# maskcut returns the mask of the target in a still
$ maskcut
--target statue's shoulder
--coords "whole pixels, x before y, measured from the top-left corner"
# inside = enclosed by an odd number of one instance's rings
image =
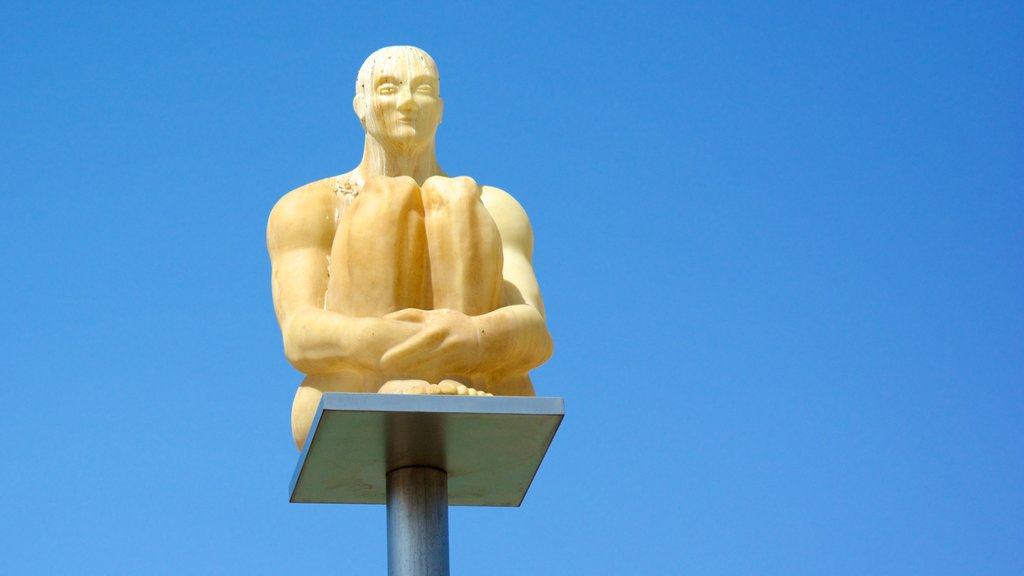
[[[503,213],[507,212],[514,216],[521,214],[525,217],[525,211],[517,200],[509,193],[497,187],[486,185],[481,185],[481,200],[490,211],[497,211]]]
[[[335,192],[335,182],[338,177],[330,177],[306,184],[290,191],[279,200],[272,211],[272,218],[276,215],[293,217],[318,208],[325,208],[333,207]]]
[[[335,232],[336,220],[336,177],[330,177],[306,184],[287,193],[278,201],[272,210],[268,222],[268,238],[272,236],[283,236],[302,243],[313,242],[321,243],[330,239]]]
[[[503,238],[508,241],[526,246],[532,246],[532,229],[526,212],[520,203],[509,193],[496,187],[483,185],[481,189],[481,200],[495,222]]]

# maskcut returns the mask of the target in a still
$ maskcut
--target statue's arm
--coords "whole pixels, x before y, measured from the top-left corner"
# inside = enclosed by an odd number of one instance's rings
[[[503,254],[504,307],[474,318],[480,342],[480,368],[494,375],[523,373],[542,364],[551,356],[553,345],[546,323],[543,302],[532,264],[533,234],[527,215],[519,203],[507,193],[495,188],[484,186],[481,198],[501,233]]]
[[[318,190],[315,183],[289,193],[274,207],[268,223],[267,240],[272,268],[272,290],[275,309],[282,333],[286,357],[296,369],[307,374],[335,372],[343,369],[378,370],[382,356],[391,347],[415,333],[416,327],[407,323],[379,318],[357,318],[324,309],[329,274],[328,263],[335,230],[333,194]]]

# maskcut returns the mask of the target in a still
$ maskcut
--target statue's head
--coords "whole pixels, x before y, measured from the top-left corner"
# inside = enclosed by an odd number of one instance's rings
[[[432,142],[442,117],[443,103],[439,93],[439,78],[436,64],[424,50],[410,46],[393,46],[380,49],[369,56],[359,70],[356,83],[356,93],[353,103],[355,111],[368,135],[387,146],[405,147],[423,145]]]

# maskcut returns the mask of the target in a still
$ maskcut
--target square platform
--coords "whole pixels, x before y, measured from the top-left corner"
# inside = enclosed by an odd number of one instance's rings
[[[386,476],[388,471],[407,466],[430,466],[448,471],[448,505],[520,506],[564,415],[564,404],[562,398],[325,393],[322,399],[292,479],[290,501],[296,503],[333,503],[384,504],[386,500]]]

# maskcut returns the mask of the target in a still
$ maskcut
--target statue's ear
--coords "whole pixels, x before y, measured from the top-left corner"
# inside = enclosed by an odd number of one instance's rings
[[[353,100],[353,108],[355,113],[359,119],[361,123],[364,123],[365,117],[365,108],[362,95],[357,93]]]

